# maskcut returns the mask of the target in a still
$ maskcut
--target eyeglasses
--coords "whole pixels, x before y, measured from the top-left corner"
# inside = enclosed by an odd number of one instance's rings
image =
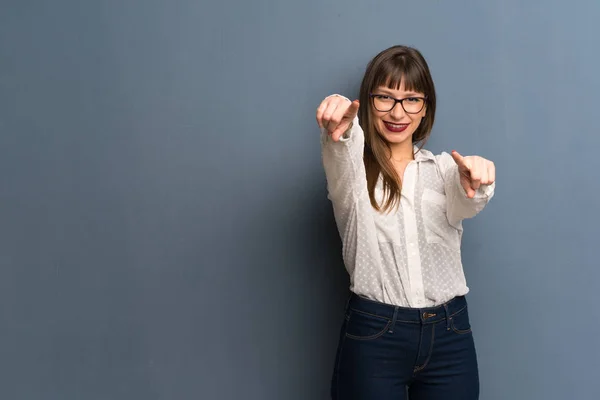
[[[373,104],[376,110],[382,112],[389,112],[395,107],[397,103],[400,103],[405,112],[411,114],[416,114],[422,111],[426,101],[426,97],[410,97],[402,99],[397,99],[387,95],[377,94],[370,94],[370,96],[373,100]]]

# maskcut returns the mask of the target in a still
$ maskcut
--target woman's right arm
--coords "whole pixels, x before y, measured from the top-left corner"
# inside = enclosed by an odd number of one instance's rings
[[[361,197],[366,195],[366,178],[363,160],[364,140],[364,134],[359,124],[357,115],[359,106],[358,101],[352,102],[346,98],[338,95],[332,95],[323,100],[317,111],[317,121],[321,129],[321,137],[322,159],[327,180],[328,198],[332,201],[337,224],[341,234],[346,231],[348,221],[352,218],[358,202]]]

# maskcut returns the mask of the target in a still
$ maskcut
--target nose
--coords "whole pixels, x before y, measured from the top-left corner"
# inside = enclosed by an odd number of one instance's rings
[[[405,115],[406,114],[403,108],[401,103],[397,102],[395,106],[390,112],[391,117],[396,120],[401,120]]]

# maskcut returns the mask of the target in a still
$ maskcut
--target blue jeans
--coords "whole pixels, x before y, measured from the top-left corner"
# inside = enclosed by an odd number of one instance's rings
[[[477,358],[469,320],[466,298],[459,296],[440,306],[422,309],[398,307],[369,300],[352,293],[346,308],[336,358],[331,388],[332,400],[477,400],[479,396],[479,380]]]

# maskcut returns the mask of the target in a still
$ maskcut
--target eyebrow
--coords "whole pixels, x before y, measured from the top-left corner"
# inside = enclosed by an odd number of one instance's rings
[[[394,95],[390,90],[383,88],[379,88],[375,91],[379,92],[383,92],[383,93],[391,96],[395,96]],[[417,96],[421,96],[419,93],[410,91],[412,92],[408,92],[404,93],[404,96],[410,97]]]

